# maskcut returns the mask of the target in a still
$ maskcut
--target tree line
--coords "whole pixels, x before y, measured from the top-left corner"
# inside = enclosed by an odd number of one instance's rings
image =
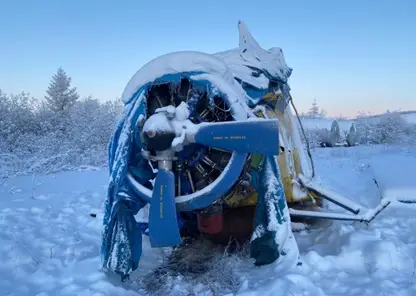
[[[5,170],[28,172],[45,171],[55,171],[87,164],[95,166],[106,165],[106,151],[109,139],[113,130],[115,120],[123,107],[120,100],[102,102],[96,98],[89,96],[81,99],[76,87],[72,86],[71,77],[60,67],[53,76],[42,100],[35,99],[29,93],[23,92],[15,95],[3,93],[0,89],[0,166]]]
[[[117,100],[103,102],[91,96],[81,98],[76,87],[72,86],[72,78],[60,67],[53,76],[42,100],[38,100],[25,91],[16,95],[0,92],[0,176],[9,173],[17,173],[52,172],[77,168],[83,165],[102,167],[107,165],[107,145],[113,131],[115,122],[123,107],[122,102]],[[379,144],[410,143],[416,141],[416,125],[406,122],[398,112],[389,112],[376,118],[363,114],[354,121],[354,129],[357,134],[357,142],[364,145],[373,144]],[[328,142],[328,130],[305,127],[311,147],[318,147],[324,142]],[[326,118],[326,112],[318,106],[315,99],[309,111],[302,114],[301,118],[313,119]],[[336,134],[336,139],[329,142],[346,141],[347,134]]]

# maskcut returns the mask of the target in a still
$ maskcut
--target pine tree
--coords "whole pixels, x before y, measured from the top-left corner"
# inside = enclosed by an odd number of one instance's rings
[[[312,107],[310,109],[310,111],[309,111],[312,116],[316,118],[317,116],[318,118],[319,112],[319,106],[318,108],[316,100],[315,98],[312,104]]]
[[[324,110],[319,108],[317,104],[316,99],[314,99],[314,100],[311,107],[307,113],[306,114],[307,117],[312,118],[321,118],[325,117],[325,112]]]
[[[75,87],[71,88],[71,77],[67,76],[66,72],[60,67],[57,71],[53,76],[49,86],[46,92],[45,101],[46,99],[46,106],[52,111],[58,113],[62,112],[68,109],[74,105],[79,98],[79,96]]]

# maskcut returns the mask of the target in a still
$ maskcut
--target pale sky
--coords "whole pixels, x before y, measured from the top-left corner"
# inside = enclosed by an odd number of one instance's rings
[[[60,65],[70,75],[81,96],[93,95],[104,101],[118,98],[132,75],[149,60],[165,53],[181,50],[195,50],[212,53],[238,47],[237,20],[243,20],[260,45],[267,49],[276,46],[283,49],[288,65],[293,68],[290,84],[295,102],[300,111],[307,111],[314,99],[331,115],[354,116],[361,110],[379,114],[387,109],[416,110],[416,99],[414,87],[416,79],[416,0],[388,1],[381,0],[317,1],[261,1],[216,1],[167,1],[124,1],[96,0],[48,1],[15,0],[0,2],[0,89],[7,93],[29,92],[41,100],[52,76]]]

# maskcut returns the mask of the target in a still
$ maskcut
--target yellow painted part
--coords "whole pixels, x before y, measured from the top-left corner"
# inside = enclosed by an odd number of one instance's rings
[[[299,157],[299,153],[297,149],[295,149],[293,150],[294,164],[296,175],[299,175],[301,172]]]
[[[280,173],[283,185],[283,190],[284,188],[285,195],[287,202],[292,202],[293,200],[293,196],[292,191],[293,193],[292,177],[291,177],[289,172],[288,167],[286,164],[286,157],[285,152],[281,152],[279,156],[277,158]]]
[[[293,197],[293,179],[289,167],[287,151],[285,150],[280,153],[278,157],[278,163],[283,185],[286,198],[287,202],[290,203],[295,201]],[[291,121],[281,112],[276,108],[272,111],[274,112],[269,112],[268,116],[273,117],[277,117],[279,120],[279,133],[285,133],[285,135],[286,141],[291,141]],[[297,175],[301,172],[299,159],[298,152],[295,147],[292,152],[292,158],[291,160],[294,166],[295,174]]]
[[[289,168],[289,164],[287,160],[288,156],[286,150],[285,151],[281,151],[277,158],[280,173],[287,202],[290,203],[306,201],[310,201],[311,197],[319,202],[319,197],[315,194],[311,193],[303,199],[299,200],[300,199],[295,200],[293,197],[293,179]],[[253,189],[249,192],[243,192],[238,186],[223,200],[231,207],[238,207],[252,205],[256,205],[257,201],[257,194]],[[266,111],[268,118],[275,118],[279,119],[279,133],[286,133],[283,136],[287,141],[292,141],[292,122],[291,117],[286,116],[276,108],[274,110],[268,109]],[[295,147],[292,152],[292,157],[291,162],[294,167],[294,172],[296,176],[302,173],[302,169],[300,165],[299,156],[299,152]],[[277,96],[273,94],[266,94],[265,99],[271,101],[281,99],[281,96]],[[257,111],[253,113],[258,117],[265,117],[261,111]]]
[[[257,193],[251,186],[251,191],[247,193],[241,191],[239,187],[236,187],[224,200],[228,206],[233,207],[240,207],[245,206],[256,205],[257,203]]]
[[[268,93],[266,93],[263,97],[264,100],[269,101],[275,101],[275,102],[279,100],[282,96],[282,94]]]

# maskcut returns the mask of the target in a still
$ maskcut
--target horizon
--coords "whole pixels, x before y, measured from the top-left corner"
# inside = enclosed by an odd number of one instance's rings
[[[315,98],[319,107],[325,110],[330,117],[355,117],[361,111],[377,115],[389,110],[416,111],[416,102],[410,82],[416,79],[416,41],[413,35],[416,28],[416,20],[411,16],[416,14],[416,4],[413,0],[401,1],[401,7],[395,1],[381,1],[374,4],[356,0],[345,2],[319,1],[320,5],[301,0],[300,4],[271,1],[256,1],[257,11],[250,4],[231,1],[225,3],[215,0],[204,6],[187,0],[173,3],[158,1],[139,4],[130,0],[116,6],[106,1],[84,3],[79,0],[66,3],[42,0],[35,3],[20,1],[0,4],[4,16],[0,21],[0,33],[2,40],[0,51],[0,88],[5,94],[27,92],[41,101],[52,77],[60,65],[72,79],[72,86],[76,86],[81,98],[91,95],[103,101],[120,99],[125,86],[138,69],[153,58],[172,51],[191,50],[213,53],[231,49],[238,46],[237,20],[243,20],[254,37],[263,48],[282,47],[287,64],[294,69],[289,83],[295,104],[301,113],[307,112]]]

